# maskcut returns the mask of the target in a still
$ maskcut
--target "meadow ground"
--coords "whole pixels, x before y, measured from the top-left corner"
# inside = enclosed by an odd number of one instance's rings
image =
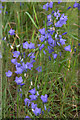
[[[2,118],[26,118],[24,117],[28,116],[31,118],[50,118],[55,119],[53,120],[60,118],[65,119],[74,118],[72,119],[77,119],[79,115],[79,83],[78,79],[79,75],[79,61],[78,63],[79,55],[79,41],[80,37],[78,34],[78,29],[80,28],[79,21],[79,17],[80,19],[78,8],[73,8],[74,2],[63,2],[59,4],[56,2],[53,3],[53,7],[51,8],[47,11],[43,9],[43,5],[47,4],[43,2],[21,2],[23,3],[17,2],[5,2],[3,3],[2,4],[2,36],[4,37],[1,43],[2,47],[2,102]],[[68,18],[66,24],[63,24],[63,26],[58,28],[54,27],[52,28],[58,33],[56,34],[61,35],[66,32],[68,33],[62,36],[62,38],[66,40],[64,45],[60,46],[58,45],[54,47],[54,51],[51,53],[46,50],[49,44],[45,42],[41,42],[40,38],[40,34],[39,30],[45,28],[46,30],[50,28],[51,27],[47,27],[47,15],[52,14],[50,13],[54,10],[55,11],[59,10],[59,13],[62,14],[64,13],[67,17]],[[32,70],[28,69],[27,70],[20,74],[16,74],[15,72],[16,70],[15,65],[10,61],[14,58],[13,56],[13,52],[16,51],[20,51],[21,55],[17,58],[18,64],[22,58],[24,63],[31,61],[30,60],[29,56],[28,58],[29,53],[34,52],[33,56],[36,62],[33,63],[33,67],[30,69]],[[39,94],[38,97],[34,102],[38,106],[36,107],[41,108],[41,112],[39,115],[35,115],[32,108],[31,109],[31,104],[29,105],[25,105],[24,99],[29,98],[30,93],[29,90],[33,89],[34,87]],[[24,49],[22,44],[26,42],[27,41],[28,43],[32,43],[31,42],[35,44],[35,49]],[[21,86],[16,84],[15,80],[16,76],[19,77],[21,76],[25,85]],[[47,94],[47,102],[43,103],[40,97],[43,95]],[[13,72],[11,77],[7,77],[5,73],[9,70]],[[70,45],[71,47],[71,53],[70,51],[66,51],[65,52],[64,47]],[[39,49],[38,44],[42,44],[45,43],[45,48],[44,46],[42,50]],[[9,32],[11,28],[15,31],[15,35],[10,35]],[[55,60],[53,54],[56,52],[58,55],[60,51],[61,53],[61,57],[59,54]],[[57,39],[54,33],[53,33],[52,37],[56,40]],[[41,67],[42,68],[36,70],[40,65]],[[55,24],[57,20],[55,19],[53,24]],[[71,9],[67,9],[70,5]],[[40,70],[42,71],[37,71]]]

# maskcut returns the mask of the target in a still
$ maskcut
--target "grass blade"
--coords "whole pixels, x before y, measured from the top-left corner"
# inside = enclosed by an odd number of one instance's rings
[[[38,30],[38,27],[31,16],[28,12],[25,12],[29,17],[34,25],[35,25],[35,26]]]
[[[33,9],[35,16],[37,23],[38,25],[38,20],[37,16],[34,5],[33,4]]]

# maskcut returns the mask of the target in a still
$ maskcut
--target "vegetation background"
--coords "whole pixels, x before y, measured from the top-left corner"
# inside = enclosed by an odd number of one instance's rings
[[[44,114],[39,117],[44,118],[66,118],[64,119],[73,118],[78,118],[79,108],[80,110],[79,103],[79,99],[78,94],[79,96],[78,76],[79,70],[78,65],[79,67],[78,58],[79,57],[78,40],[80,39],[78,35],[78,28],[80,28],[78,21],[79,17],[78,10],[77,8],[73,8],[74,2],[63,2],[59,4],[55,1],[53,8],[46,12],[42,9],[44,4],[47,4],[43,2],[21,2],[23,3],[17,2],[9,2],[5,3],[1,3],[4,8],[2,8],[2,29],[3,37],[6,37],[6,42],[4,39],[1,44],[2,46],[2,117],[5,118],[12,118],[10,117],[17,118],[25,118],[28,114],[31,118],[35,118],[35,115],[27,107],[25,108],[24,100],[27,95],[27,93],[30,89],[31,81],[33,81],[33,85],[37,90],[37,83],[40,87],[39,94],[48,94],[49,98],[48,96],[47,108],[50,108],[50,111],[44,111]],[[27,71],[27,76],[25,80],[26,85],[24,86],[23,87],[23,95],[22,100],[20,97],[18,92],[17,91],[18,87],[14,81],[16,76],[14,72],[11,78],[7,78],[5,74],[6,71],[11,70],[12,72],[16,71],[14,66],[11,62],[12,56],[12,52],[16,50],[19,50],[22,54],[24,51],[22,45],[23,42],[27,41],[35,43],[35,44],[40,43],[39,38],[39,32],[38,30],[46,26],[47,25],[43,23],[44,20],[46,24],[47,13],[48,14],[50,14],[52,10],[56,10],[57,7],[58,11],[59,9],[61,14],[64,13],[68,16],[67,24],[61,29],[59,30],[59,34],[61,34],[67,31],[67,35],[62,36],[67,40],[67,44],[71,44],[71,52],[72,53],[63,51],[62,56],[57,58],[54,63],[54,59],[50,59],[52,60],[50,62],[48,58],[49,57],[49,53],[45,56],[42,51],[37,51],[36,54],[36,61],[34,66],[31,71]],[[11,28],[15,30],[16,32],[16,36],[14,37],[10,36],[8,33]],[[39,66],[42,66],[42,72],[38,73],[35,69]],[[19,44],[21,45],[20,47],[16,49],[16,45],[20,45]],[[72,9],[67,10],[67,9],[70,5]],[[26,56],[28,55],[29,51],[26,51]],[[40,104],[42,102],[38,101],[36,103]],[[13,49],[9,46],[12,45]],[[28,15],[25,13],[26,11]]]

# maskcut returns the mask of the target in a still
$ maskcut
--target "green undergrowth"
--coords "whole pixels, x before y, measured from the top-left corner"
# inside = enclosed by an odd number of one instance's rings
[[[40,43],[39,36],[39,32],[38,30],[46,26],[46,22],[44,25],[42,21],[46,21],[47,13],[42,8],[45,3],[35,2],[30,2],[21,3],[21,7],[20,4],[15,2],[13,3],[7,2],[9,3],[3,3],[4,9],[3,7],[2,16],[2,27],[3,37],[7,36],[6,37],[6,41],[2,41],[2,56],[3,54],[2,63],[2,113],[2,117],[5,118],[9,117],[9,118],[13,117],[14,118],[25,118],[25,116],[29,116],[32,118],[36,117],[35,116],[28,107],[25,108],[24,100],[27,96],[28,92],[30,89],[31,79],[33,83],[33,84],[32,88],[36,87],[36,90],[38,90],[37,85],[39,85],[39,94],[42,95],[48,94],[48,97],[47,108],[51,108],[49,112],[45,111],[42,117],[43,118],[66,118],[64,119],[71,118],[77,118],[79,109],[80,109],[78,105],[78,58],[79,54],[78,49],[78,12],[77,8],[73,9],[66,10],[69,6],[73,6],[74,3],[69,3],[71,2],[65,3],[59,3],[61,4],[54,3],[55,5],[53,8],[53,10],[59,9],[61,14],[64,13],[68,16],[67,25],[64,25],[63,28],[59,29],[59,34],[61,34],[67,31],[67,35],[64,35],[63,38],[66,39],[66,45],[70,44],[71,46],[71,53],[67,51],[67,52],[63,51],[61,57],[58,57],[55,61],[52,57],[50,62],[49,59],[49,54],[48,52],[45,56],[41,50],[41,53],[38,49],[36,52],[36,61],[34,64],[34,66],[31,71],[27,71],[26,79],[23,74],[23,77],[25,84],[23,87],[23,93],[22,100],[20,97],[17,91],[18,87],[14,81],[16,76],[15,72],[10,78],[6,78],[5,72],[9,70],[13,72],[15,71],[15,67],[14,66],[11,62],[12,57],[12,53],[13,51],[18,50],[23,54],[24,50],[22,46],[22,43],[26,41],[30,42],[35,43],[35,46]],[[8,33],[11,28],[12,28],[16,31],[16,35],[13,37],[8,34]],[[35,69],[39,66],[42,66],[42,72],[38,73]],[[30,51],[26,49],[26,63],[28,59],[27,56]],[[39,107],[42,107],[40,103],[42,102],[39,100],[35,103],[39,103]],[[15,48],[17,44],[21,44],[19,48]],[[74,46],[75,44],[76,52],[74,52],[73,44]],[[13,49],[11,49],[10,44],[13,45]],[[8,10],[8,14],[4,13]],[[50,15],[51,9],[48,12]]]

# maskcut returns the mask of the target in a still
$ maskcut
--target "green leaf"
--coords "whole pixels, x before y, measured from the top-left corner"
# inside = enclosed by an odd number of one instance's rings
[[[25,12],[29,17],[34,25],[35,25],[35,26],[38,30],[38,27],[31,16],[28,12]]]
[[[37,16],[34,5],[33,4],[33,9],[35,16],[37,23],[38,25],[38,20]]]
[[[78,40],[78,38],[76,37],[74,37],[76,36],[70,33],[68,33],[68,35],[76,40]]]

